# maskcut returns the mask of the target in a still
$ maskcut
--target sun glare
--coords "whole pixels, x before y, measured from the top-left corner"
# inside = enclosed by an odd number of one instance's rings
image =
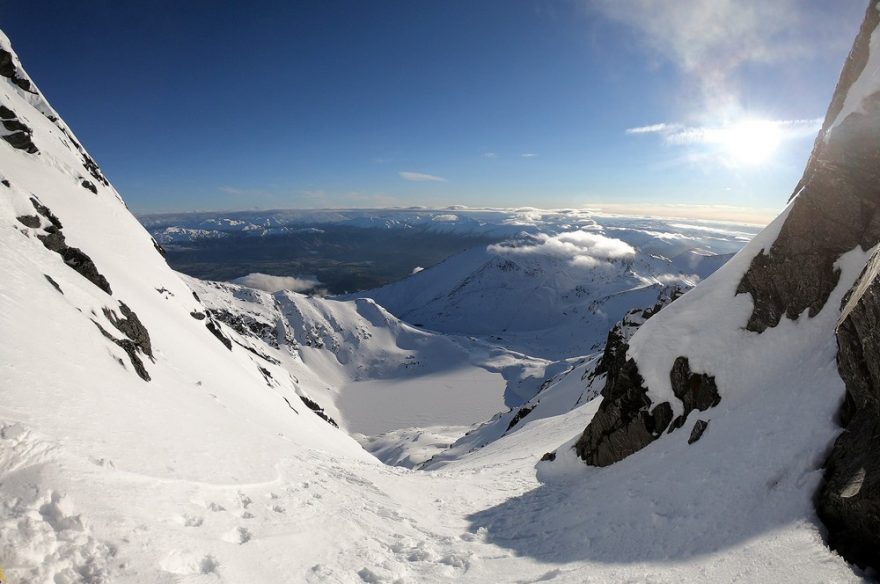
[[[733,164],[750,166],[762,164],[768,162],[779,146],[782,138],[778,125],[772,122],[763,120],[745,120],[720,131],[719,142]]]

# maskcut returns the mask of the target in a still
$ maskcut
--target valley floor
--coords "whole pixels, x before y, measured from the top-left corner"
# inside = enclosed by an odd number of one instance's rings
[[[565,473],[536,479],[534,467],[541,454],[577,434],[597,406],[596,400],[563,416],[536,422],[438,471],[414,471],[293,447],[279,437],[279,455],[275,467],[225,468],[229,482],[206,482],[169,463],[167,472],[148,475],[127,471],[105,457],[76,455],[62,445],[43,442],[19,424],[2,427],[5,501],[0,512],[0,544],[4,556],[38,568],[6,566],[10,582],[96,582],[609,582],[741,581],[839,582],[856,580],[844,562],[825,548],[815,524],[806,521],[761,525],[709,525],[711,537],[691,529],[701,519],[698,505],[689,516],[669,516],[661,493],[646,487],[652,480],[666,488],[674,487],[678,477],[634,476],[602,469]],[[703,480],[710,489],[714,479],[690,472],[688,480]],[[619,481],[619,489],[608,490],[608,481]]]

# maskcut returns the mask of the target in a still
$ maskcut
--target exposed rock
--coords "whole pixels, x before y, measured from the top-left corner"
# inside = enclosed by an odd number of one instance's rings
[[[98,270],[95,264],[87,254],[78,248],[68,246],[62,231],[62,223],[48,208],[31,196],[30,201],[39,214],[48,220],[52,224],[44,228],[45,234],[38,234],[37,238],[43,243],[46,248],[59,254],[67,265],[108,294],[112,294],[109,282]]]
[[[231,351],[232,349],[232,341],[223,334],[219,326],[213,320],[209,320],[206,324],[206,328],[222,343]]]
[[[63,228],[62,224],[58,218],[44,205],[39,202],[36,198],[32,197],[31,196],[30,201],[37,212],[44,217],[49,220],[54,227],[58,229],[62,229]]]
[[[32,133],[32,129],[17,119],[13,119],[11,120],[3,120],[2,124],[5,129],[14,132],[18,132],[16,131],[24,132],[29,134]]]
[[[661,298],[655,306],[648,309],[631,311],[609,333],[604,352],[594,372],[594,376],[602,373],[606,374],[606,382],[602,392],[603,400],[593,418],[575,445],[576,453],[591,466],[608,466],[645,447],[659,437],[672,421],[673,411],[670,403],[653,404],[647,395],[647,390],[634,359],[627,359],[628,340],[639,326],[684,293],[680,290],[672,290]],[[689,401],[704,401],[703,376],[691,374],[687,359],[678,358],[672,367],[671,378],[673,385],[678,387],[676,396],[687,396]],[[682,419],[690,412],[685,405],[686,411]],[[691,383],[700,386],[691,388]],[[711,384],[714,389],[714,379]]]
[[[325,410],[317,403],[306,396],[300,394],[300,398],[303,402],[310,409],[317,415],[331,425],[338,428],[338,424],[330,416],[326,414]]]
[[[30,228],[39,228],[41,224],[39,217],[36,215],[24,215],[16,217],[19,222]]]
[[[688,439],[688,444],[692,444],[700,439],[708,426],[709,422],[702,420],[697,420],[693,427],[690,435]]]
[[[0,184],[2,184],[7,187],[11,187],[11,184],[9,180],[5,179],[1,180],[0,179]]]
[[[67,265],[108,294],[113,294],[108,281],[99,271],[90,257],[78,248],[67,246],[64,235],[59,230],[43,235],[38,235],[37,238],[43,243],[46,248],[59,254]]]
[[[154,247],[159,254],[163,257],[165,257],[167,252],[166,251],[155,239],[151,237],[151,240]]]
[[[650,444],[663,432],[672,420],[672,407],[665,402],[653,408],[643,381],[634,360],[626,358],[626,347],[620,347],[613,353],[613,360],[607,363],[607,377],[605,386],[602,391],[603,402],[575,446],[577,454],[589,464],[596,466],[606,466],[618,461]]]
[[[109,186],[109,182],[102,173],[96,162],[87,154],[81,149],[80,150],[83,160],[83,166],[93,177],[105,186]]]
[[[63,294],[63,292],[60,286],[53,278],[46,274],[44,274],[44,276],[49,283],[59,292]]]
[[[138,317],[125,303],[120,301],[119,306],[122,317],[117,316],[115,312],[108,308],[103,308],[103,313],[114,326],[118,330],[131,340],[143,353],[152,358],[153,356],[151,342],[149,333]]]
[[[32,85],[30,81],[24,78],[19,76],[13,61],[12,55],[10,52],[0,48],[0,75],[9,78],[15,85],[24,90],[32,93],[36,93],[32,89]]]
[[[92,321],[104,336],[116,344],[126,352],[137,374],[145,381],[149,382],[151,378],[138,354],[138,346],[130,340],[126,339],[117,339],[113,336],[97,322]]]
[[[31,134],[28,132],[20,131],[11,134],[3,135],[2,138],[13,147],[17,149],[23,150],[30,154],[35,154],[39,152],[39,150],[31,139]]]
[[[777,325],[782,317],[796,318],[806,310],[813,317],[821,310],[838,281],[839,272],[833,265],[841,255],[857,246],[867,250],[880,241],[880,146],[880,93],[868,96],[862,104],[861,111],[850,114],[829,131],[842,109],[848,91],[863,70],[868,60],[870,36],[880,23],[879,0],[872,0],[860,32],[844,69],[804,174],[795,190],[795,200],[777,238],[767,252],[756,256],[738,286],[737,293],[749,293],[754,301],[754,308],[746,326],[748,330],[760,332]]]
[[[880,571],[880,254],[875,254],[850,292],[837,327],[838,369],[846,387],[846,395],[840,411],[840,421],[845,429],[836,441],[825,465],[824,479],[816,498],[817,513],[828,529],[828,544],[847,560],[863,567],[870,566]]]
[[[554,451],[552,452],[548,452],[543,455],[540,460],[543,462],[544,461],[551,461],[549,462],[555,461],[556,457],[556,452]]]
[[[196,312],[195,310],[190,312],[190,316],[197,320],[204,320],[206,317],[205,313],[197,311]]]
[[[717,405],[721,400],[714,378],[704,374],[698,374],[691,372],[688,359],[684,357],[678,357],[674,362],[670,377],[673,392],[683,405],[683,414],[674,420],[670,428],[670,432],[682,426],[685,422],[688,415],[694,410],[704,411]]]
[[[31,154],[40,152],[31,139],[33,133],[31,128],[18,119],[14,111],[4,106],[0,106],[0,122],[5,130],[11,133],[1,136],[4,140],[15,148],[23,150]]]
[[[510,431],[514,427],[532,411],[534,410],[535,405],[527,405],[520,408],[515,415],[511,420],[505,432]]]
[[[247,314],[237,314],[224,309],[213,309],[208,311],[211,316],[224,323],[241,335],[246,336],[253,336],[278,349],[278,343],[275,323],[270,323],[259,320]]]
[[[81,186],[97,195],[97,187],[91,182],[87,180],[82,180],[81,182]]]

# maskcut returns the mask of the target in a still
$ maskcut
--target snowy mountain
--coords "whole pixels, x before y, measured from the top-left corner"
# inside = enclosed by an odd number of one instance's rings
[[[673,481],[677,498],[665,501],[663,521],[671,531],[685,524],[703,530],[711,546],[729,543],[746,520],[750,532],[777,532],[777,537],[822,542],[813,501],[828,530],[829,543],[851,561],[877,568],[880,555],[877,516],[877,378],[874,373],[876,305],[874,297],[880,192],[880,3],[873,0],[844,70],[806,169],[785,212],[715,274],[641,327],[609,366],[598,409],[582,434],[544,463],[540,472],[548,477],[569,472],[576,458],[596,467],[613,466],[621,489],[630,489],[627,516],[656,504],[654,488],[635,484],[656,471],[658,461],[685,474],[686,482]],[[687,509],[711,509],[714,501],[724,501],[724,511],[713,509],[700,527],[691,525]],[[723,523],[721,516],[735,518],[741,523],[722,534],[709,527]],[[844,433],[837,423],[841,401]]]
[[[127,210],[119,195],[27,75],[5,36],[0,35],[0,214],[0,300],[0,565],[10,582],[638,582],[695,581],[855,582],[877,557],[877,270],[880,107],[880,1],[872,0],[803,179],[786,211],[726,263],[667,237],[622,224],[570,223],[565,229],[529,231],[507,243],[470,252],[372,294],[387,300],[327,299],[190,279],[169,269],[160,246]],[[589,318],[560,314],[585,302],[563,297],[589,277],[591,300],[603,303]],[[510,330],[470,337],[439,332],[492,321]],[[521,324],[483,299],[489,292],[517,303]],[[542,334],[557,361],[511,349],[518,343],[536,347]],[[553,319],[561,340],[555,344],[539,317]],[[419,315],[410,297],[422,299],[431,309]],[[385,461],[427,470],[382,465],[362,444]],[[681,297],[671,284],[696,284]]]
[[[607,331],[633,307],[650,307],[664,290],[692,287],[731,257],[706,250],[702,241],[683,235],[676,238],[643,227],[607,228],[595,223],[584,229],[554,233],[540,232],[486,247],[473,248],[403,280],[376,290],[355,293],[347,298],[369,297],[405,321],[446,333],[478,336],[523,353],[554,360],[584,355],[602,349]],[[739,249],[741,242],[732,238],[724,240],[725,249]]]
[[[548,371],[559,366],[472,338],[435,334],[402,322],[368,298],[345,301],[303,295],[284,290],[273,294],[232,284],[185,279],[211,315],[240,334],[252,350],[283,366],[313,389],[309,399],[316,400],[348,432],[372,436],[392,431],[430,426],[466,427],[489,418],[499,410],[519,406],[536,394]]]

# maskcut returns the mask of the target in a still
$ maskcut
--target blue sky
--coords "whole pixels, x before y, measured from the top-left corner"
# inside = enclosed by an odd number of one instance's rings
[[[222,2],[0,1],[0,21],[29,72],[136,211],[444,205],[568,207],[601,203],[647,207],[669,204],[781,208],[798,178],[865,8],[865,0],[526,0]]]

